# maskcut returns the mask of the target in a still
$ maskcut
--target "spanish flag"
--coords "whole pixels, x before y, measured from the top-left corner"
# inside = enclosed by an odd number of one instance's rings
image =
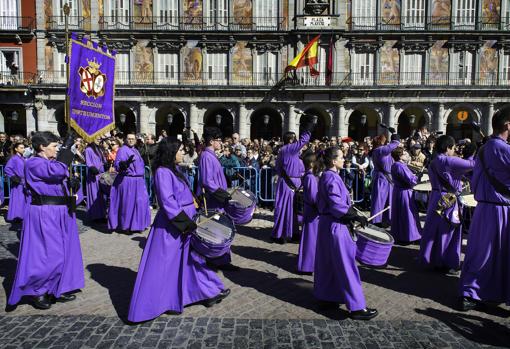
[[[318,44],[320,35],[318,35],[308,43],[304,49],[295,57],[285,69],[285,74],[292,70],[295,70],[302,67],[307,66],[310,68],[310,76],[318,76],[319,72],[313,67],[318,61]]]

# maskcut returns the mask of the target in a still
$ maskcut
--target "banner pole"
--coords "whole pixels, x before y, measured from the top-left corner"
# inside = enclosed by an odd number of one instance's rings
[[[67,124],[67,135],[71,134],[70,133],[70,122],[69,99],[69,79],[70,75],[69,58],[69,36],[68,19],[70,12],[70,7],[68,3],[65,3],[63,9],[65,17],[65,39],[66,61],[66,83],[65,106],[65,120]]]

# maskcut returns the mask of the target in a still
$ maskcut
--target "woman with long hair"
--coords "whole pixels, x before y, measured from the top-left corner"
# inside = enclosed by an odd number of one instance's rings
[[[7,217],[8,221],[22,220],[24,215],[24,211],[26,207],[27,201],[25,182],[25,175],[24,171],[25,167],[25,160],[23,155],[25,150],[25,147],[23,143],[14,143],[12,147],[13,154],[5,166],[5,174],[10,178],[10,192],[9,205]]]
[[[177,139],[167,138],[159,142],[154,163],[155,172],[154,179],[155,190],[160,208],[155,218],[142,256],[132,297],[129,311],[128,320],[134,322],[139,322],[153,319],[166,312],[174,312],[181,313],[186,305],[199,302],[208,307],[218,303],[229,294],[230,290],[225,288],[222,282],[215,273],[207,267],[205,258],[190,249],[190,233],[196,229],[196,225],[193,219],[196,213],[193,196],[185,177],[178,168],[177,164],[182,162],[184,152],[182,144]]]

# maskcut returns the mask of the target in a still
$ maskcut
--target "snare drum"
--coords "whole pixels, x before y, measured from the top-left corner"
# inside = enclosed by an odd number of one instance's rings
[[[470,208],[474,208],[477,206],[477,202],[474,198],[474,194],[466,194],[468,195],[464,195],[460,196],[461,201],[464,205],[465,206]]]
[[[418,204],[418,208],[422,211],[426,211],[427,209],[430,194],[432,190],[432,186],[430,182],[424,182],[417,184],[413,189],[415,192],[415,198]]]
[[[389,234],[385,230],[374,225],[369,224],[366,228],[359,228],[355,230],[358,238],[356,243],[357,245],[356,259],[362,264],[370,266],[378,267],[386,265],[394,242],[393,237]]]
[[[232,198],[225,207],[226,212],[234,222],[236,224],[247,224],[252,220],[253,216],[256,206],[256,196],[251,191],[246,189],[237,188],[233,190],[229,190],[229,194],[230,194]]]
[[[218,211],[209,211],[207,217],[204,212],[200,212],[193,218],[198,227],[192,234],[191,239],[191,245],[194,250],[200,254],[208,258],[216,258],[221,256],[228,252],[236,232],[235,226],[231,218],[224,214]]]
[[[103,172],[99,177],[99,181],[102,185],[109,186],[113,185],[113,181],[114,182],[117,175],[117,173],[115,172]]]

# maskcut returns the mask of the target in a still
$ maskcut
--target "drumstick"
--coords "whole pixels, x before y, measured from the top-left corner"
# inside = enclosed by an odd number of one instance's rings
[[[358,209],[354,206],[350,206],[352,207],[359,213],[362,215],[366,218],[368,218],[368,216],[362,211]]]
[[[214,214],[210,217],[209,217],[198,223],[197,222],[197,226],[200,226],[209,221],[213,219],[214,219],[217,214]]]
[[[370,221],[377,217],[383,213],[391,208],[391,205],[389,205],[389,206],[377,213],[371,217],[368,218],[367,221]]]
[[[207,204],[206,205],[206,200],[205,195],[206,197],[205,188],[202,188],[203,194],[203,200],[204,204],[205,214],[208,215]]]

